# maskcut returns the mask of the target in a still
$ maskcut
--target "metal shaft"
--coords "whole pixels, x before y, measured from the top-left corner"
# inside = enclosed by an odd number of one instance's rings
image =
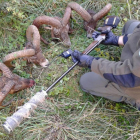
[[[70,67],[67,71],[60,76],[51,86],[47,88],[46,92],[48,93],[48,91],[54,87],[60,80],[74,68],[79,62],[77,61],[78,62],[74,63],[74,65]],[[104,37],[99,37],[99,39],[97,43],[88,51],[84,54],[88,54],[96,47],[104,40]]]
[[[29,101],[10,117],[8,117],[3,125],[3,127],[8,134],[10,134],[18,125],[19,127],[19,124],[33,112],[37,106],[45,101],[45,97],[47,96],[47,92],[57,84],[60,80],[76,66],[79,62],[78,61],[71,67],[59,78],[45,91],[42,90],[42,91],[36,93]],[[88,54],[98,45],[99,45],[102,40],[104,40],[104,38],[99,36],[98,40],[95,42],[94,43],[93,48],[91,43],[91,49],[86,50],[83,54]]]

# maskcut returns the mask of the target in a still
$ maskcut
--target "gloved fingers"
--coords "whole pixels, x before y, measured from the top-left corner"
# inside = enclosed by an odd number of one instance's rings
[[[105,40],[101,42],[101,44],[106,45],[108,45],[108,42]]]
[[[99,36],[98,35],[102,34],[101,33],[97,31],[94,31],[92,34],[92,38],[95,39]]]
[[[74,63],[78,61],[80,61],[80,57],[82,54],[82,53],[76,50],[74,50],[71,55],[72,59],[72,60]]]
[[[78,60],[74,57],[71,55],[72,59],[72,60],[75,64]]]
[[[111,29],[108,27],[100,27],[96,30],[102,33],[103,34],[108,34],[109,31],[110,33]]]
[[[106,30],[102,32],[102,34],[106,34],[107,37],[110,37],[114,35],[112,31],[110,31]]]
[[[105,30],[100,33],[104,34],[107,34],[111,31],[107,30]]]
[[[79,57],[83,54],[77,50],[74,50],[71,55],[77,59],[79,59]]]

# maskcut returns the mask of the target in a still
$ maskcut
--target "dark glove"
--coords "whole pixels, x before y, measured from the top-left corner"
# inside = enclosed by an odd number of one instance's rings
[[[94,57],[87,55],[85,55],[80,52],[76,50],[75,49],[71,55],[72,59],[74,63],[78,61],[79,61],[78,66],[83,67],[87,67],[91,68],[92,60],[93,62]]]
[[[92,37],[94,39],[95,39],[99,36],[98,35],[102,34],[106,34],[106,36],[105,40],[101,42],[101,44],[108,45],[114,45],[119,46],[118,41],[119,40],[119,36],[114,35],[112,31],[105,30],[107,31],[103,32],[100,32],[102,33],[95,31],[93,32]]]
[[[92,38],[95,39],[101,34],[100,32],[96,31],[95,30],[92,34]]]

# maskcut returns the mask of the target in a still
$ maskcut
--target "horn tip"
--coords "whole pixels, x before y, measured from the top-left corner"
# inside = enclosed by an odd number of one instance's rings
[[[46,61],[39,64],[43,67],[48,67],[49,62],[46,58]]]

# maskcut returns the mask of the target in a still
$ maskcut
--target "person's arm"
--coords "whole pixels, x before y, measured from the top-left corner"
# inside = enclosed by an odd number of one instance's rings
[[[140,60],[140,56],[139,55],[140,49],[138,49],[133,56],[132,60],[127,59],[123,62],[119,61],[120,62],[110,61],[108,60],[103,58],[88,56],[90,55],[85,55],[75,50],[71,55],[74,62],[79,61],[78,65],[82,67],[87,67],[92,69],[90,70],[102,76],[106,79],[119,85],[124,87],[128,87],[132,88],[133,87],[140,86],[140,73],[138,72],[140,68],[140,63],[139,65]]]
[[[106,59],[101,58],[97,60],[95,59],[93,59],[91,66],[91,71],[92,71],[102,76],[106,79],[119,85],[124,87],[128,87],[132,88],[133,87],[140,86],[140,72],[139,74],[140,64],[139,66],[140,59],[139,55],[140,49],[138,49],[134,54],[131,61],[129,58],[122,62],[121,61],[117,62],[113,61],[110,61]]]
[[[113,35],[115,34],[111,31],[108,32],[107,30],[106,32],[102,32],[103,35],[104,34],[106,34],[106,37],[104,41],[102,41],[102,44],[107,45],[111,45],[120,46],[118,45],[124,46],[128,39],[127,34],[123,36],[119,36]],[[100,35],[102,33],[97,32],[98,31],[94,31],[92,35],[92,38],[95,39],[99,36],[97,35]]]

